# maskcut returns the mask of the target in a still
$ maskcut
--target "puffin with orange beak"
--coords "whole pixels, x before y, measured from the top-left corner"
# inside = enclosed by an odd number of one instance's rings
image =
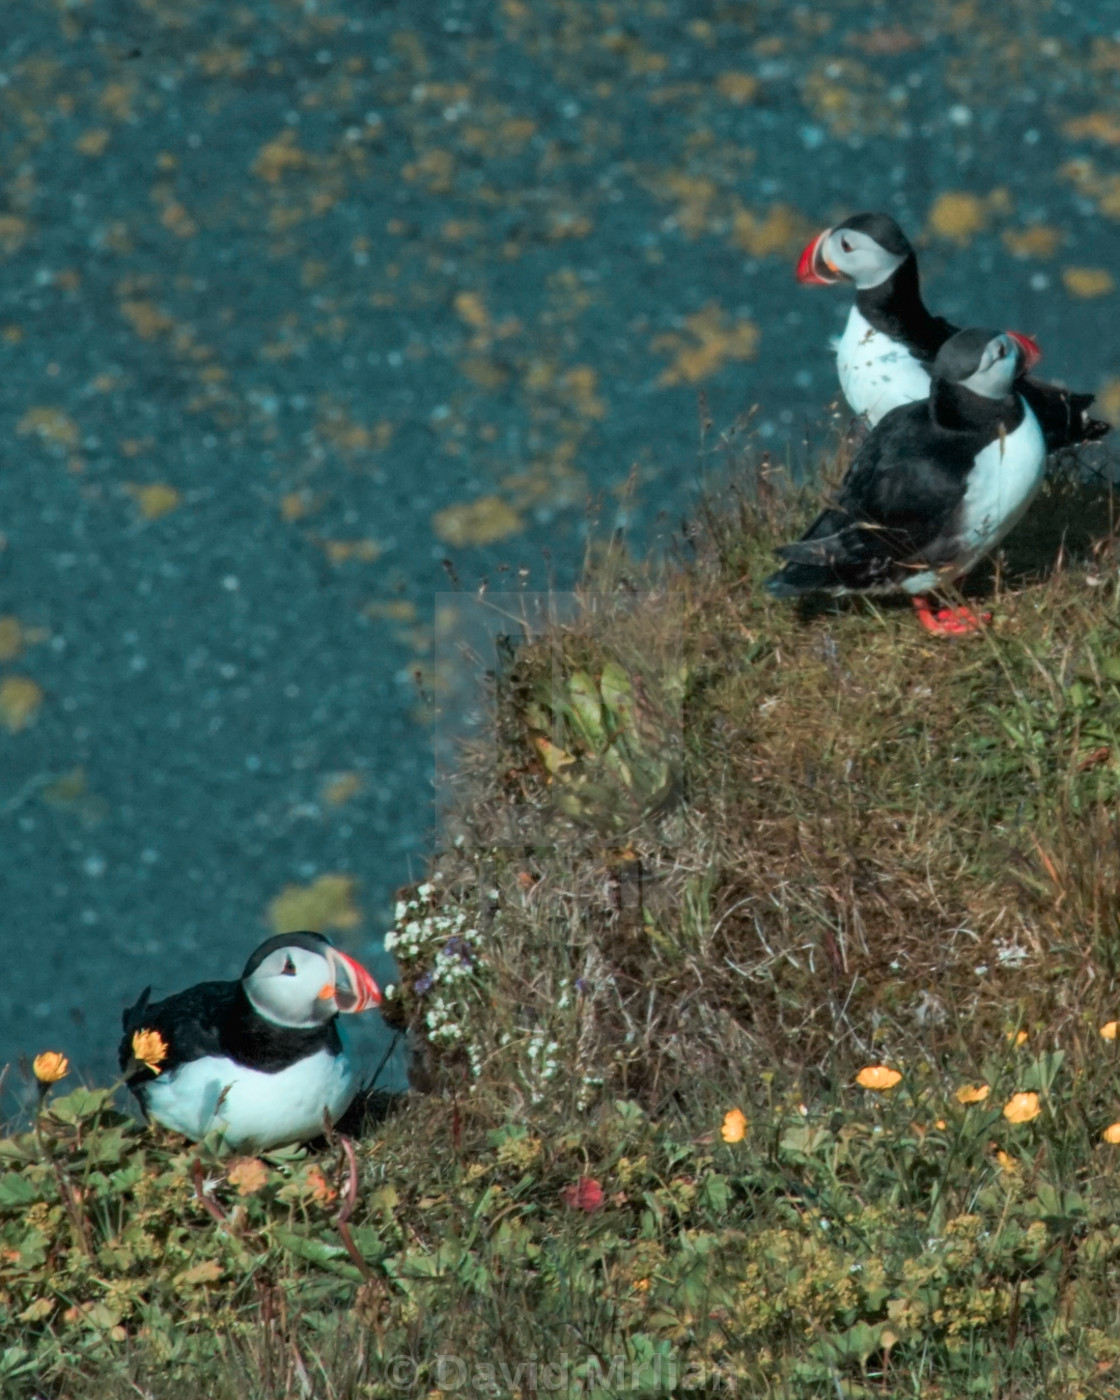
[[[819,234],[805,247],[796,268],[797,281],[807,285],[853,284],[857,294],[843,334],[836,343],[837,365],[842,390],[853,411],[873,426],[890,410],[902,404],[925,401],[930,390],[930,369],[939,350],[959,328],[929,312],[922,299],[916,253],[897,223],[883,212],[858,213]],[[1109,424],[1088,416],[1094,395],[1072,392],[1055,385],[1027,378],[1019,389],[1042,427],[1048,453],[1098,439],[1109,431]]]
[[[1021,518],[1044,479],[1046,454],[1042,430],[1021,389],[1023,377],[1041,355],[1034,342],[1016,333],[976,328],[955,333],[940,349],[933,364],[931,390],[926,402],[896,406],[873,428],[855,456],[840,487],[799,541],[776,549],[785,565],[764,582],[771,597],[788,598],[816,592],[834,595],[904,592],[912,596],[920,623],[931,633],[954,636],[978,629],[979,619],[965,607],[934,608],[925,595],[964,576]]]
[[[316,932],[295,932],[268,938],[250,957],[239,980],[203,982],[158,1002],[150,1002],[150,986],[122,1016],[124,1035],[118,1056],[126,1081],[146,1116],[195,1140],[215,1131],[229,1148],[259,1150],[314,1138],[343,1114],[358,1090],[358,1077],[338,1024],[339,1013],[353,1014],[381,1004],[381,990],[367,970]]]

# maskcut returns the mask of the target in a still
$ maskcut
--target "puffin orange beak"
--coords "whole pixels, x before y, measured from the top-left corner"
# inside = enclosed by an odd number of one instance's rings
[[[1041,349],[1033,339],[1023,334],[1013,331],[1006,332],[1020,350],[1022,358],[1022,373],[1029,373],[1042,357]]]
[[[354,959],[331,947],[327,952],[327,959],[334,974],[334,982],[323,987],[319,994],[320,998],[326,999],[333,996],[341,1013],[356,1013],[380,1005],[382,1000],[381,990],[372,975]]]
[[[826,229],[807,245],[800,257],[796,271],[796,277],[799,283],[815,285],[832,285],[840,280],[839,270],[825,259],[821,251],[822,245],[832,230]]]

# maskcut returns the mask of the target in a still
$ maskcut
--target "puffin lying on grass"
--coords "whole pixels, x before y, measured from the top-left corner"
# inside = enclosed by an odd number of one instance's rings
[[[1003,538],[1024,513],[1045,475],[1046,446],[1039,422],[1021,390],[1022,377],[1041,357],[1035,343],[1018,333],[971,329],[956,333],[940,349],[933,364],[929,400],[894,408],[874,427],[853,460],[834,500],[817,518],[799,542],[779,547],[775,553],[788,562],[764,584],[770,595],[784,598],[815,592],[833,594],[905,592],[912,595],[921,623],[931,632],[949,636],[975,630],[979,620],[966,608],[933,609],[923,595],[940,584],[962,577]]]
[[[118,1057],[128,1085],[147,1117],[196,1140],[217,1129],[228,1147],[260,1150],[314,1138],[343,1114],[358,1090],[357,1075],[337,1026],[339,1013],[356,1013],[381,1004],[381,990],[367,970],[316,932],[296,932],[268,938],[250,957],[239,981],[205,981],[156,1003],[149,1002],[150,986],[122,1016],[124,1034]]]
[[[819,234],[802,252],[795,275],[803,284],[830,285],[843,280],[853,282],[857,294],[844,332],[837,345],[837,363],[842,392],[855,413],[865,415],[872,427],[893,407],[926,399],[929,393],[930,367],[939,350],[959,328],[929,312],[922,299],[915,251],[895,221],[884,213],[860,213]],[[1097,439],[1109,432],[1109,424],[1088,416],[1094,395],[1072,392],[1047,383],[1026,379],[1020,390],[1042,427],[1048,453]]]

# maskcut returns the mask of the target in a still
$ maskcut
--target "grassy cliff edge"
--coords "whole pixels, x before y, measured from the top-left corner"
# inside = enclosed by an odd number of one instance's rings
[[[756,1396],[1105,1397],[1120,1387],[1120,1074],[1120,584],[1109,490],[1057,474],[983,586],[994,618],[979,636],[949,643],[925,636],[902,607],[857,605],[798,612],[761,594],[772,545],[804,520],[804,497],[756,460],[701,515],[668,565],[640,569],[611,550],[596,563],[575,616],[546,636],[527,636],[498,680],[497,744],[463,753],[452,832],[423,885],[403,893],[392,939],[403,973],[388,1014],[414,1048],[417,1091],[355,1144],[233,1160],[136,1127],[101,1088],[47,1094],[33,1128],[0,1140],[0,1394],[16,1398],[355,1397],[451,1392],[609,1394],[679,1390]]]

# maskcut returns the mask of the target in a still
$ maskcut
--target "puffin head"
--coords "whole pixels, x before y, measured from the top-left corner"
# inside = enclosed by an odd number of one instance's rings
[[[312,1028],[330,1020],[337,1014],[359,1012],[381,1004],[381,991],[371,974],[352,958],[334,948],[326,937],[314,932],[296,932],[270,937],[253,952],[246,965],[240,982],[254,1011],[272,1023],[293,1028]]]
[[[1016,332],[971,328],[956,333],[941,348],[933,364],[932,378],[952,382],[985,398],[999,400],[1010,394],[1015,381],[1031,370],[1041,357],[1041,350],[1031,338]]]
[[[809,243],[802,253],[796,271],[797,280],[803,284],[830,285],[843,279],[853,282],[859,291],[883,284],[907,259],[914,257],[914,250],[898,225],[888,214],[871,212],[853,215],[842,223],[825,230]]]

